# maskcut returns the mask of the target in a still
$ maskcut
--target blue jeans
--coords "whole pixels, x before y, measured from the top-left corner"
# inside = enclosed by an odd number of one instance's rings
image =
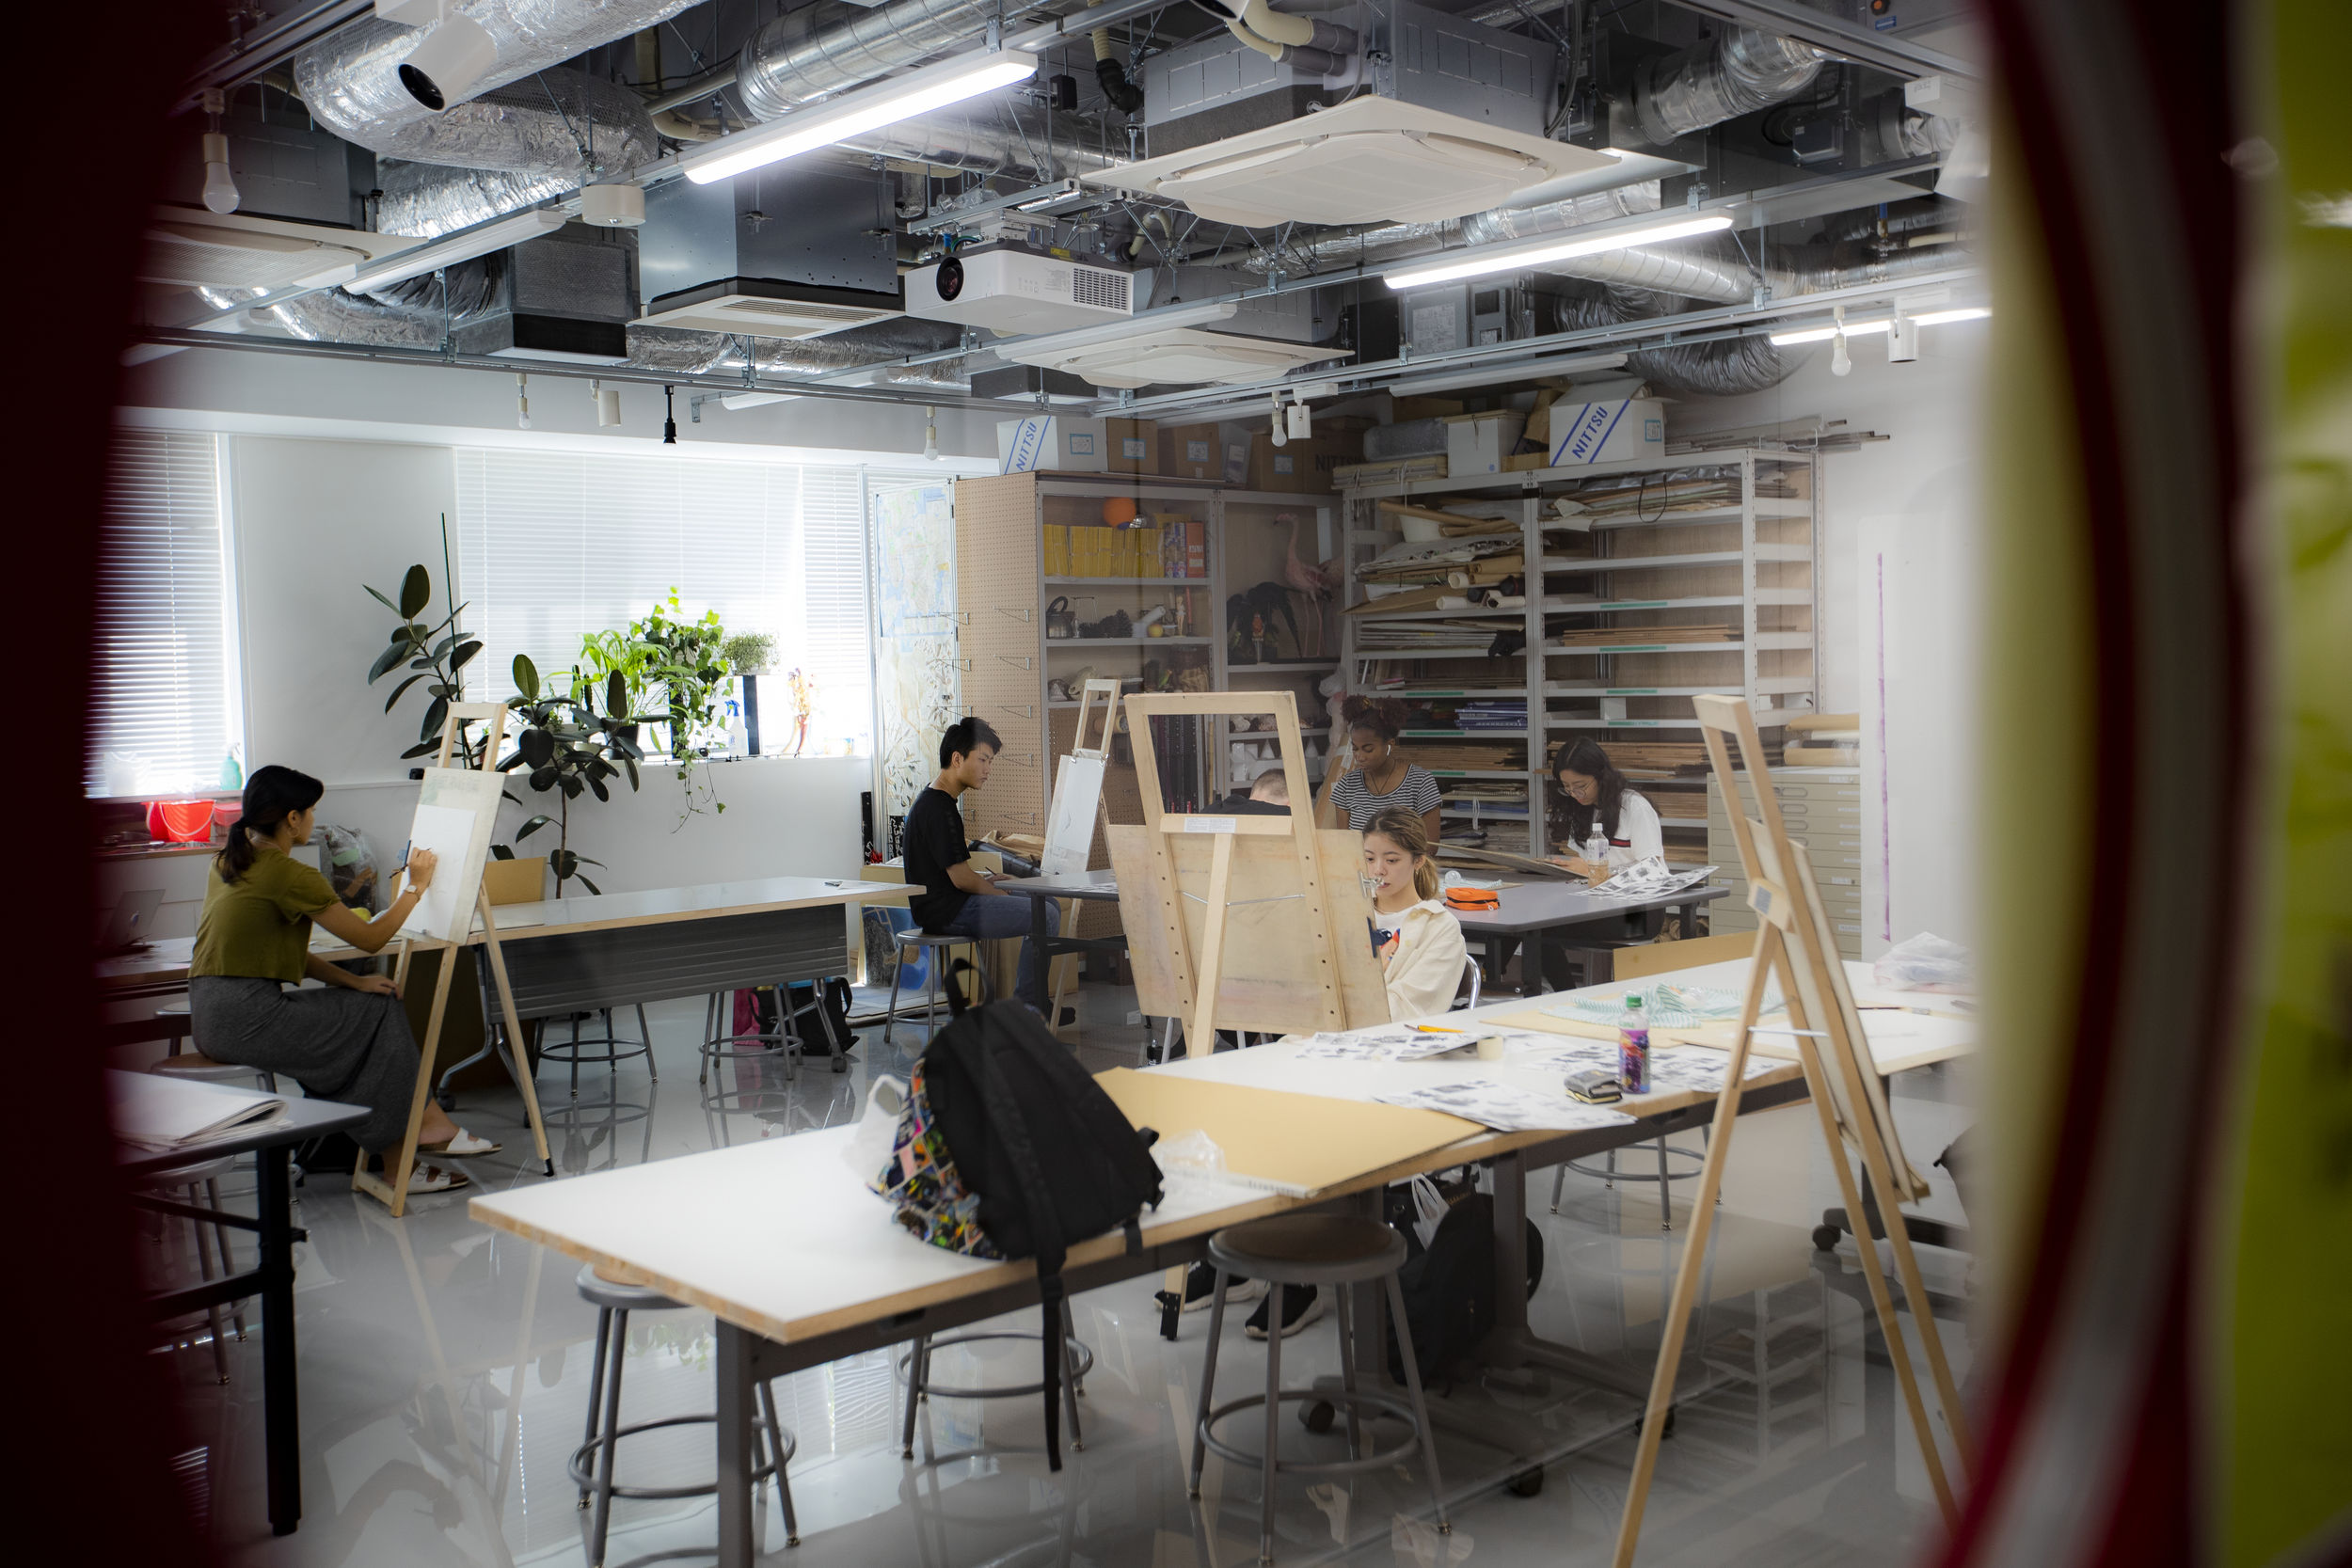
[[[1043,966],[1030,935],[1033,905],[1041,902],[1048,934],[1058,934],[1059,905],[1052,900],[1033,900],[1025,896],[976,895],[969,896],[958,915],[940,929],[940,934],[950,934],[985,940],[1023,937],[1017,981],[1018,998],[1043,1015],[1049,1005],[1044,989]]]

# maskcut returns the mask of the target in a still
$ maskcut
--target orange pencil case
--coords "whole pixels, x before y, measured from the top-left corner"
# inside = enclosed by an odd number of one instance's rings
[[[1470,886],[1456,886],[1446,891],[1443,899],[1445,906],[1452,910],[1470,911],[1488,911],[1500,910],[1500,895],[1497,890]]]

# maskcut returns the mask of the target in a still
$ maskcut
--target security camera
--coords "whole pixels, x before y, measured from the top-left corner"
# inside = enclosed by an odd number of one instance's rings
[[[408,0],[392,13],[392,20],[418,24],[430,18],[434,24],[398,69],[399,80],[411,96],[427,110],[438,113],[466,99],[498,62],[497,42],[480,24],[456,11],[450,0],[431,0],[430,8],[420,0]],[[378,15],[388,14],[386,6],[378,5]]]

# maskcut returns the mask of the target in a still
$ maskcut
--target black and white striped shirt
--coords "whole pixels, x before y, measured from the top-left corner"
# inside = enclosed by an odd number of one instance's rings
[[[1343,775],[1332,792],[1331,802],[1352,830],[1364,830],[1380,812],[1394,805],[1420,815],[1438,809],[1441,799],[1440,788],[1431,772],[1416,765],[1407,765],[1403,780],[1388,794],[1375,794],[1369,789],[1361,768],[1352,769]]]

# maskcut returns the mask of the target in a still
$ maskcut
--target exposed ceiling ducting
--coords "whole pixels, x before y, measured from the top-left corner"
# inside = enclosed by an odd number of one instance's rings
[[[576,186],[596,171],[621,178],[658,156],[660,145],[641,97],[627,87],[558,66],[523,81],[485,92],[437,116],[401,122],[370,122],[342,133],[345,137],[388,158],[468,168],[565,174]]]
[[[1633,97],[1635,113],[1644,135],[1661,145],[1745,114],[1787,101],[1812,85],[1826,56],[1813,47],[1748,27],[1724,29],[1713,40],[1646,64],[1635,76]]]
[[[991,23],[1006,15],[1001,0],[894,0],[869,9],[828,0],[781,16],[758,30],[746,46],[736,74],[735,89],[745,109],[756,119],[771,120],[814,99],[872,80],[892,71],[983,39]]]
[[[399,81],[398,69],[421,38],[421,31],[371,16],[344,26],[296,55],[294,74],[301,98],[314,119],[341,137],[372,148],[400,129],[431,119],[431,114]],[[487,32],[497,48],[497,63],[481,79],[477,88],[486,91],[529,77],[628,34],[660,23],[691,8],[697,0],[467,0],[458,9]]]

